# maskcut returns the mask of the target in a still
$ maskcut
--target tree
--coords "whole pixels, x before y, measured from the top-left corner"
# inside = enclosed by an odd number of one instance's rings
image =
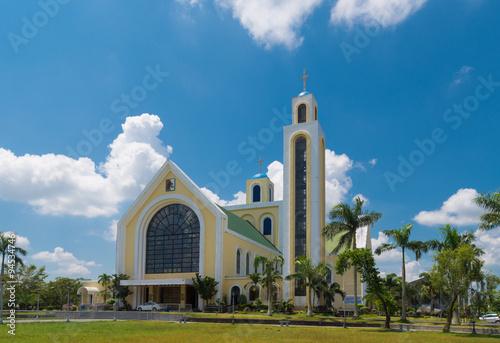
[[[338,294],[342,297],[343,301],[345,298],[346,293],[342,290],[339,284],[335,282],[334,282],[328,286],[327,283],[323,289],[323,293],[322,293],[326,303],[327,309],[332,308],[334,307],[335,295]]]
[[[82,286],[81,281],[84,279],[73,279],[64,277],[57,277],[54,281],[50,281],[44,289],[42,289],[43,295],[41,293],[41,297],[44,301],[47,306],[56,306],[61,308],[69,302],[74,304],[78,302],[79,298],[77,294],[78,289]],[[68,286],[70,298],[67,298],[68,292]]]
[[[3,298],[5,278],[5,266],[8,266],[9,276],[12,279],[14,276],[14,271],[16,266],[23,266],[24,264],[20,256],[26,256],[27,252],[23,249],[15,246],[16,239],[16,235],[13,233],[9,235],[5,235],[4,233],[0,232],[0,253],[2,256],[1,266],[0,281],[0,323],[2,323],[3,309]],[[7,265],[6,262],[6,256],[7,258]]]
[[[341,203],[333,207],[329,214],[331,221],[323,230],[323,234],[326,238],[331,240],[338,237],[338,243],[332,252],[335,254],[348,249],[357,249],[356,240],[356,234],[357,230],[363,227],[372,225],[381,218],[382,214],[380,213],[364,211],[363,208],[364,201],[357,197],[353,206],[352,207],[345,203]],[[359,318],[357,292],[357,275],[356,268],[354,268],[354,317]]]
[[[479,248],[473,243],[476,239],[476,237],[472,231],[466,231],[458,235],[457,229],[453,228],[449,225],[437,229],[441,232],[441,241],[435,239],[428,241],[428,246],[429,250],[441,251],[445,249],[455,249],[463,245],[470,245],[474,249],[477,256],[484,254],[484,251]]]
[[[394,312],[397,305],[392,295],[385,285],[385,280],[379,276],[379,272],[372,253],[370,249],[366,248],[351,250],[346,251],[339,255],[335,267],[335,272],[343,276],[349,269],[354,268],[360,273],[362,281],[366,283],[367,287],[366,290],[371,299],[377,299],[377,307],[381,308],[385,313],[385,328],[390,330],[390,317]]]
[[[419,260],[423,252],[428,252],[428,243],[419,241],[410,241],[410,237],[413,223],[403,225],[400,229],[383,230],[383,233],[394,240],[396,244],[385,243],[378,247],[374,252],[378,255],[396,248],[401,248],[402,252],[402,303],[401,320],[406,321],[406,283],[405,254],[407,250],[414,252],[417,261]]]
[[[498,192],[485,194],[481,194],[477,197],[473,199],[473,202],[480,207],[488,211],[489,212],[480,216],[482,223],[479,227],[479,229],[484,230],[489,230],[494,228],[500,226],[500,191]]]
[[[271,304],[272,300],[272,287],[274,282],[278,280],[282,280],[282,276],[280,270],[284,262],[284,258],[278,255],[271,259],[261,255],[258,255],[254,261],[254,267],[257,268],[261,263],[263,266],[262,276],[260,280],[261,284],[265,287],[267,291],[268,307],[268,316],[272,316],[272,308]]]
[[[31,264],[28,266],[24,265],[17,268],[17,275],[18,283],[16,287],[16,296],[18,299],[18,303],[20,307],[26,308],[29,306],[34,306],[37,301],[37,291],[41,291],[44,284],[44,281],[48,276],[45,271],[45,265],[37,269],[36,265]]]
[[[296,259],[295,264],[296,268],[296,272],[287,276],[285,279],[288,280],[298,280],[302,281],[302,287],[308,288],[307,306],[308,306],[307,316],[311,317],[313,316],[312,309],[313,304],[311,297],[314,291],[314,287],[317,279],[325,279],[327,274],[332,268],[326,264],[321,262],[314,266],[311,259],[307,257],[302,255]]]
[[[195,290],[206,303],[205,306],[207,306],[209,300],[213,298],[213,297],[217,292],[217,288],[218,282],[213,278],[209,276],[206,276],[202,278],[198,275],[200,274],[196,272],[196,276],[192,278]]]
[[[128,286],[124,286],[120,284],[122,280],[127,280],[131,277],[130,276],[125,274],[112,274],[111,277],[112,277],[111,284],[111,288],[114,297],[116,293],[116,299],[122,299],[124,307],[125,308],[129,307],[126,298],[133,293]]]
[[[258,273],[251,273],[247,276],[250,280],[251,281],[244,285],[244,289],[246,289],[249,285],[250,287],[250,292],[251,294],[255,287],[256,288],[258,289],[257,286],[260,283],[261,279],[261,275]],[[249,301],[251,300],[252,301],[256,299],[250,299],[252,297],[249,297]]]
[[[471,282],[480,278],[481,272],[481,268],[484,262],[477,258],[475,249],[470,244],[466,244],[454,249],[445,249],[435,254],[433,258],[434,264],[430,272],[432,282],[436,289],[442,289],[449,292],[451,296],[451,302],[447,309],[447,321],[442,332],[449,332],[454,308],[457,304],[458,297],[466,295],[470,286]]]
[[[112,281],[112,276],[105,273],[102,274],[98,276],[98,283],[102,285],[104,288],[104,290],[100,292],[100,293],[104,295],[104,303],[106,303],[106,296],[109,295],[108,290],[110,285],[111,279]],[[113,295],[112,295],[113,297],[115,296]]]
[[[430,313],[434,312],[435,306],[435,301],[434,288],[430,278],[431,277],[429,272],[423,272],[419,274],[419,278],[424,278],[418,282],[419,286],[421,289],[422,296],[430,300]]]

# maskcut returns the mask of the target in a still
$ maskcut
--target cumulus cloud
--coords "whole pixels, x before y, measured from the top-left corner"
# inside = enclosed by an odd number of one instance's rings
[[[274,198],[277,202],[283,199],[283,164],[278,161],[274,161],[267,167],[268,171],[267,174],[269,178],[273,183],[274,185]]]
[[[444,202],[441,208],[433,211],[422,211],[415,216],[413,220],[420,224],[427,226],[444,225],[448,224],[456,226],[469,226],[478,224],[480,221],[478,217],[485,212],[475,205],[471,200],[480,194],[474,189],[460,189],[453,195],[449,199]]]
[[[339,0],[331,10],[330,22],[333,24],[345,24],[351,27],[355,24],[371,25],[375,24],[382,27],[388,27],[398,24],[403,21],[409,16],[419,10],[425,4],[427,0],[359,0],[355,1],[351,0]]]
[[[216,0],[216,3],[222,7],[231,10],[235,19],[239,20],[242,26],[249,31],[251,37],[259,43],[263,44],[267,48],[276,45],[283,45],[290,49],[296,48],[302,44],[303,38],[300,34],[299,31],[305,21],[314,10],[317,7],[322,3],[322,0]]]
[[[325,156],[326,200],[326,208],[329,209],[335,205],[343,201],[348,192],[352,187],[352,179],[347,173],[353,168],[353,161],[345,154],[338,155],[332,150],[326,149]]]
[[[128,117],[122,126],[123,132],[109,145],[110,151],[105,162],[97,166],[90,158],[75,159],[62,155],[49,154],[17,156],[9,150],[0,148],[0,199],[28,203],[40,214],[59,215],[79,215],[87,217],[110,216],[118,212],[117,207],[119,203],[136,197],[172,152],[171,146],[163,147],[157,136],[163,126],[158,116],[146,114],[140,116]]]
[[[22,248],[26,250],[31,249],[30,242],[27,237],[23,236],[21,236],[12,231],[6,231],[8,232],[4,232],[3,235],[9,237],[13,234],[16,236],[15,246],[18,247]]]
[[[484,268],[500,267],[500,258],[499,260],[500,252],[500,228],[496,228],[488,231],[476,230],[476,236],[477,238],[476,243],[478,247],[484,250],[485,254],[481,257],[485,262]]]
[[[246,202],[246,193],[241,191],[239,191],[235,194],[232,196],[235,197],[231,200],[226,200],[222,199],[216,194],[210,190],[202,186],[201,190],[211,201],[221,206],[229,206],[245,204]]]
[[[402,261],[402,252],[398,249],[394,249],[385,252],[380,255],[373,255],[377,263],[385,263],[389,262],[394,263],[394,261]],[[389,237],[384,234],[384,233],[379,231],[378,238],[371,238],[372,251],[373,251],[383,244],[389,243]]]
[[[416,261],[412,261],[405,264],[406,276],[406,280],[407,282],[411,282],[416,280],[419,279],[419,274],[425,271],[420,264],[420,262]],[[402,271],[400,271],[399,275],[402,275]]]
[[[51,273],[63,276],[84,276],[92,274],[88,268],[88,267],[92,267],[101,266],[92,261],[86,261],[77,259],[72,253],[65,251],[60,247],[55,247],[54,252],[44,251],[40,252],[33,255],[32,258],[49,264],[54,264],[58,266],[58,269],[52,272]]]
[[[372,167],[376,165],[378,160],[375,158],[368,161],[368,162]]]

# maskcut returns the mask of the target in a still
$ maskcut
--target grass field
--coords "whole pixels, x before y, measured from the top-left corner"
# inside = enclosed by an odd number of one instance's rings
[[[420,342],[500,342],[500,337],[479,335],[475,336],[468,334],[443,334],[439,332],[405,332],[365,329],[318,328],[308,327],[284,327],[255,325],[198,324],[200,323],[183,324],[164,322],[127,321],[111,322],[104,322],[83,322],[17,323],[15,337],[7,333],[8,327],[4,325],[0,329],[0,342],[148,342],[254,342],[330,342],[338,340],[342,342]]]

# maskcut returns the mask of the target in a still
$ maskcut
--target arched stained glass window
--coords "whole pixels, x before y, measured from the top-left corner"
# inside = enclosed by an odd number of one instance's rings
[[[268,217],[264,219],[263,224],[264,228],[263,229],[263,234],[266,235],[272,235],[272,219]]]
[[[171,273],[199,272],[200,238],[200,224],[197,216],[193,210],[182,204],[171,204],[158,211],[153,217],[149,224],[147,232],[146,261],[146,274]]]
[[[306,109],[307,109],[305,104],[300,104],[298,108],[298,123],[305,123],[307,120],[307,114]]]
[[[261,200],[261,189],[260,185],[255,185],[253,188],[253,202],[260,202]]]

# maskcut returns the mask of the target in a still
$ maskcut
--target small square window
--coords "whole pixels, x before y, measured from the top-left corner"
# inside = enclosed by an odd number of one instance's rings
[[[167,179],[166,182],[166,189],[167,193],[169,191],[175,191],[175,178],[171,178],[173,179]]]

